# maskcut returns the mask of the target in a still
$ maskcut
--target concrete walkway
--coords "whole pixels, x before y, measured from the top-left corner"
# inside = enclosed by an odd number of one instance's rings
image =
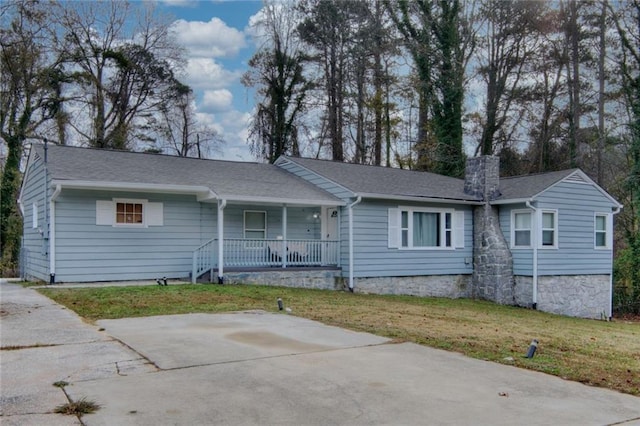
[[[165,425],[219,424],[224,425],[341,425],[402,424],[581,425],[640,425],[640,398],[570,382],[547,375],[473,359],[412,344],[393,344],[381,337],[339,329],[289,315],[252,312],[213,315],[196,314],[99,321],[96,326],[84,323],[78,316],[31,289],[4,282],[0,284],[1,311],[0,332],[1,405],[0,420],[1,425]],[[78,418],[51,413],[57,405],[84,398],[100,403],[99,411]],[[70,384],[62,389],[52,383],[63,380]]]

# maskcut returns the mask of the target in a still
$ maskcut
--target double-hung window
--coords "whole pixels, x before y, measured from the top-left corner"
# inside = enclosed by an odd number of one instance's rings
[[[594,244],[596,249],[611,249],[611,230],[612,226],[610,217],[611,215],[604,213],[595,213],[594,232]]]
[[[254,211],[244,210],[244,239],[266,239],[266,211]]]
[[[401,207],[397,209],[389,209],[389,248],[423,249],[447,249],[464,246],[464,212],[455,212],[451,209],[405,208]]]
[[[527,210],[519,211],[515,209],[512,213],[512,225],[511,240],[513,248],[530,248],[532,244],[532,216],[531,211]]]
[[[540,246],[543,248],[557,248],[557,212],[552,210],[541,210],[541,235]]]
[[[556,210],[538,210],[537,216],[530,210],[513,210],[511,213],[511,248],[532,248],[535,244],[540,248],[557,248],[558,242],[558,216]]]

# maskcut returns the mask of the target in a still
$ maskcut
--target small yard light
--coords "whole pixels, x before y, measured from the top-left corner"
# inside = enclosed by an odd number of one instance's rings
[[[538,342],[536,339],[533,339],[528,349],[528,351],[526,355],[526,358],[533,358],[535,354],[537,348]]]

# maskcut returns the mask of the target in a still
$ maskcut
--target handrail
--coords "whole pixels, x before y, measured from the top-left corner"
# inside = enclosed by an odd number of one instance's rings
[[[217,239],[211,239],[194,250],[192,256],[192,263],[191,282],[195,284],[200,275],[208,271],[212,271],[215,265],[214,257],[216,252],[216,245]]]
[[[295,239],[288,240],[276,239],[258,239],[224,238],[223,243],[223,258],[225,267],[276,267],[295,266],[299,267],[324,266],[339,266],[340,254],[340,242],[335,240]],[[197,247],[193,252],[192,281],[194,284],[199,276],[209,270],[212,271],[217,265],[217,239],[213,239]]]

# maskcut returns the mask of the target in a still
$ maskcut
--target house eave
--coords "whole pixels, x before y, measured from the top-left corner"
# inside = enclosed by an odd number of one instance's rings
[[[325,200],[303,199],[295,199],[276,197],[269,197],[251,196],[245,197],[229,195],[229,196],[222,195],[219,197],[226,200],[227,202],[243,204],[271,204],[278,205],[299,206],[326,206],[330,207],[335,206],[343,206],[347,204],[343,201],[339,200]]]
[[[433,197],[428,197],[408,196],[388,194],[362,193],[357,193],[357,195],[365,199],[378,199],[382,200],[405,201],[409,201],[426,202],[448,204],[480,205],[484,204],[480,201],[472,200],[465,200],[449,198]]]
[[[183,185],[161,184],[151,184],[124,182],[106,182],[71,180],[59,180],[53,179],[50,186],[55,187],[59,185],[62,189],[82,189],[99,190],[128,191],[158,193],[183,194],[188,194],[195,195],[199,201],[205,201],[219,198],[211,189],[205,186]]]

